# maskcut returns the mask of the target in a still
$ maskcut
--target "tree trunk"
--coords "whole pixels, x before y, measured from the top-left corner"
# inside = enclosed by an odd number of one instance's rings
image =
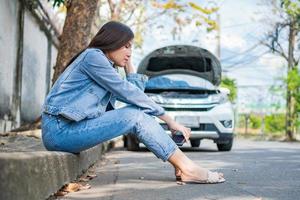
[[[69,60],[81,50],[85,48],[88,44],[90,40],[90,34],[94,16],[98,7],[98,0],[71,0],[66,4],[67,10],[67,14],[64,25],[62,34],[60,38],[60,44],[57,57],[56,64],[54,68],[54,74],[52,80],[52,85],[56,81],[58,77],[64,70]]]
[[[296,125],[295,121],[297,118],[297,116],[295,120],[295,111],[296,113],[295,104],[295,100],[292,94],[292,90],[291,92],[287,86],[286,106],[286,132],[287,140],[295,140],[295,125]],[[289,40],[288,59],[288,73],[292,70],[293,70],[295,66],[294,59],[294,52],[296,33],[297,35],[296,28],[296,21],[292,21],[289,27],[290,27],[289,32]]]

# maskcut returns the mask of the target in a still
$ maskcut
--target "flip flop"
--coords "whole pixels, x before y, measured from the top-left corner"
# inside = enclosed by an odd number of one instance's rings
[[[191,184],[213,184],[222,183],[226,181],[223,177],[220,177],[220,174],[218,172],[214,172],[208,171],[208,175],[206,180],[181,180],[182,183]]]

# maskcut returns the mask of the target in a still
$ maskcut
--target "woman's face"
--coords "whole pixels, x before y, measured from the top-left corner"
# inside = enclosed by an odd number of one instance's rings
[[[124,67],[130,59],[132,51],[132,40],[129,41],[129,42],[122,47],[116,50],[106,53],[106,56],[116,64],[117,66]]]

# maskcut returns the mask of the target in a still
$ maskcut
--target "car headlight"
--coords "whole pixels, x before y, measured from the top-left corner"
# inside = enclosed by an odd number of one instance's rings
[[[214,103],[218,103],[220,104],[225,103],[229,100],[228,99],[227,95],[219,93],[220,94],[211,95],[211,101]]]

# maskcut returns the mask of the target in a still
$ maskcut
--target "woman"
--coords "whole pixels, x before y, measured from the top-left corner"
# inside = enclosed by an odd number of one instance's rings
[[[151,151],[159,158],[170,163],[174,166],[176,178],[187,183],[217,183],[224,182],[223,174],[207,170],[198,166],[192,161],[186,157],[155,119],[152,117],[155,116],[166,122],[172,132],[181,131],[187,141],[190,135],[190,129],[176,122],[169,116],[165,114],[164,109],[155,103],[143,93],[146,80],[145,76],[134,73],[134,69],[131,63],[131,52],[132,42],[134,35],[130,28],[125,25],[118,22],[111,21],[104,25],[92,40],[88,47],[72,59],[65,71],[61,74],[48,95],[43,106],[42,123],[42,137],[44,145],[48,150],[62,151],[76,153],[92,147],[100,143],[124,134],[133,134]],[[130,106],[114,110],[114,103],[116,99],[128,103]],[[116,71],[115,66],[124,67],[127,80],[123,80]]]

